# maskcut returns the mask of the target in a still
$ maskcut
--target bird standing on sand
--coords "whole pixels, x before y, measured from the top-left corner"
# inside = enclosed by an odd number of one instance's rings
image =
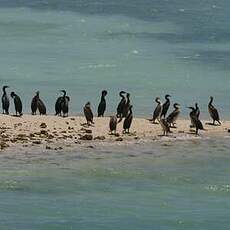
[[[165,118],[167,113],[170,106],[170,101],[169,97],[171,97],[168,93],[166,96],[165,94],[165,100],[166,98],[165,104],[164,102],[163,106],[161,114],[161,117]]]
[[[157,105],[153,113],[153,118],[149,121],[153,121],[151,122],[156,123],[155,121],[160,119],[160,117],[162,112],[163,106],[161,102],[159,97],[158,96],[155,100],[155,101],[157,104]]]
[[[37,108],[39,111],[40,115],[46,115],[46,107],[42,100],[41,100],[39,95],[39,91],[37,91],[35,96],[32,98],[31,107],[32,115],[36,115]]]
[[[123,126],[123,133],[129,133],[129,130],[131,126],[133,118],[132,105],[130,105],[129,110],[129,112],[124,121]]]
[[[161,119],[160,117],[159,122],[163,130],[163,136],[167,136],[170,131],[170,125],[167,121],[166,119],[162,118]]]
[[[180,114],[180,107],[178,106],[181,106],[177,103],[174,103],[173,108],[174,106],[174,111],[171,113],[169,115],[166,120],[168,122],[170,126],[175,128],[175,123],[178,118]]]
[[[123,108],[122,117],[125,117],[123,118],[127,117],[127,116],[129,112],[130,106],[130,95],[128,92],[126,95],[126,103],[125,103]]]
[[[36,94],[32,99],[31,103],[31,107],[32,115],[36,115],[37,108],[37,104],[39,97],[39,93],[37,90]]]
[[[64,90],[59,91],[63,93],[63,96],[58,97],[58,99],[56,101],[55,106],[55,110],[56,114],[54,115],[60,115],[60,117],[62,113],[63,117],[64,117],[68,116],[69,106],[68,106],[70,99],[70,97],[68,96],[66,96],[66,91]]]
[[[121,99],[118,105],[117,110],[117,117],[122,119],[123,115],[124,107],[126,103],[126,99],[124,95],[123,94],[127,93],[123,91],[120,91],[119,95],[121,98]]]
[[[190,117],[193,127],[195,127],[196,131],[197,132],[195,132],[197,136],[198,134],[198,130],[204,130],[202,122],[201,122],[197,116],[196,111],[197,110],[193,107],[187,107],[192,110],[190,113]]]
[[[20,116],[24,115],[22,113],[22,103],[20,97],[13,92],[11,92],[11,96],[14,100],[15,110],[16,112],[16,116],[20,115],[18,116]]]
[[[221,124],[218,111],[212,104],[213,100],[213,98],[211,95],[210,100],[210,101],[208,105],[208,110],[210,115],[213,120],[213,125],[215,125],[215,121],[217,121],[219,124],[220,126]]]
[[[98,107],[98,117],[104,117],[104,113],[106,109],[106,103],[105,96],[107,95],[107,91],[105,90],[103,90],[101,94],[101,100]]]
[[[114,131],[114,134],[116,134],[117,122],[117,116],[111,116],[110,119],[109,125],[111,134],[113,134]]]
[[[40,115],[46,115],[46,107],[44,103],[40,98],[40,96],[37,102],[38,112],[39,110]]]
[[[191,113],[193,113],[193,116],[195,116],[199,119],[200,114],[200,110],[198,106],[198,103],[195,103],[195,111]],[[190,128],[191,128],[195,127],[193,123],[192,124],[192,120],[191,118],[191,123]]]
[[[195,107],[196,113],[197,118],[199,119],[200,114],[200,110],[198,104],[199,103],[195,103]]]
[[[84,109],[83,107],[85,117],[88,125],[94,124],[93,119],[93,113],[91,109],[90,102],[87,102],[84,107]]]
[[[2,91],[3,89],[2,102],[2,106],[3,114],[9,114],[9,106],[10,104],[9,99],[6,92],[6,89],[10,87],[8,86],[3,86]]]

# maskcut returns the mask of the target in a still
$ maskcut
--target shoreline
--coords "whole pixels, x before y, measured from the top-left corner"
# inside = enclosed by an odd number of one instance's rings
[[[172,133],[170,133],[167,137],[161,136],[163,132],[161,126],[158,124],[153,124],[145,118],[134,118],[130,131],[130,134],[122,134],[123,121],[118,124],[117,129],[117,135],[109,135],[109,117],[97,118],[94,119],[95,125],[87,127],[85,124],[85,117],[81,116],[72,116],[65,118],[49,115],[44,116],[36,115],[23,115],[22,117],[18,117],[6,115],[0,115],[0,151],[9,148],[13,149],[18,147],[23,149],[37,146],[43,149],[50,150],[62,150],[68,148],[75,148],[79,146],[93,147],[99,145],[126,145],[157,141],[166,141],[185,140],[201,138],[219,137],[228,135],[230,125],[230,121],[223,121],[221,126],[206,124],[211,121],[203,121],[205,131],[200,131],[200,135],[196,136],[190,128],[190,120],[186,119],[180,119],[177,121],[176,128],[171,128]]]

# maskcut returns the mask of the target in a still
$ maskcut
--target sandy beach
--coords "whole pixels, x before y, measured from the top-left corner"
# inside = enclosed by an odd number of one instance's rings
[[[95,118],[94,125],[88,127],[85,123],[85,118],[80,116],[64,118],[52,116],[40,116],[24,115],[21,117],[17,117],[4,115],[0,115],[0,130],[1,140],[0,145],[2,150],[9,147],[24,147],[38,146],[47,149],[52,149],[56,150],[63,149],[66,147],[72,147],[92,144],[96,145],[100,143],[105,144],[129,144],[143,141],[162,140],[179,140],[195,138],[200,138],[214,136],[228,135],[228,130],[230,127],[230,121],[223,121],[221,126],[214,126],[207,123],[211,121],[203,121],[205,131],[200,131],[200,136],[195,136],[194,130],[190,128],[190,120],[178,120],[176,127],[171,129],[172,132],[166,137],[161,136],[162,134],[162,127],[158,124],[154,124],[143,118],[134,118],[129,134],[123,134],[122,131],[123,122],[118,124],[117,133],[116,135],[111,135],[109,131],[109,117],[99,118]]]

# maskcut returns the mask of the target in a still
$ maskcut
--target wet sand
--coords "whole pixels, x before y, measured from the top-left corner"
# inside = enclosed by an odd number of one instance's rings
[[[145,118],[134,118],[129,134],[123,134],[123,121],[117,125],[117,135],[111,135],[109,131],[109,117],[99,118],[94,119],[95,124],[92,126],[87,126],[84,117],[76,117],[74,116],[66,118],[51,116],[40,116],[24,115],[21,117],[17,117],[4,115],[0,115],[0,149],[2,150],[9,147],[15,148],[20,147],[26,148],[27,147],[35,146],[47,149],[52,149],[56,150],[63,149],[66,147],[72,147],[88,145],[107,144],[117,144],[115,145],[138,143],[142,141],[163,140],[178,140],[207,137],[224,136],[228,135],[228,129],[230,129],[230,121],[223,121],[221,126],[218,125],[214,126],[207,123],[211,121],[202,121],[204,125],[205,131],[200,131],[198,136],[195,135],[194,130],[190,128],[190,120],[185,120],[181,119],[177,121],[176,128],[171,129],[172,133],[169,134],[168,137],[162,137],[162,127],[158,124],[153,124]]]

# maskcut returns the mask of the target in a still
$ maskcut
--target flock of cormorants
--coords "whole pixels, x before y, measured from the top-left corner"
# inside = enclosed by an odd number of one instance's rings
[[[152,119],[148,120],[155,124],[159,124],[155,121],[158,121],[161,126],[163,130],[163,135],[168,135],[170,128],[175,128],[176,121],[180,114],[180,106],[177,102],[173,104],[174,110],[167,116],[168,111],[170,106],[170,98],[171,96],[167,94],[165,97],[165,101],[163,104],[158,96],[155,100],[156,104],[157,104],[154,110]],[[132,123],[133,117],[132,107],[130,99],[130,94],[124,91],[120,91],[119,95],[121,99],[117,107],[117,111],[116,115],[110,117],[109,127],[111,132],[111,134],[116,133],[117,125],[124,117],[123,128],[123,132],[128,134]],[[66,117],[68,116],[70,98],[67,94],[65,90],[60,90],[64,94],[57,98],[55,105],[55,115]],[[203,125],[199,117],[200,115],[200,111],[197,103],[195,103],[195,107],[188,107],[191,111],[189,115],[191,120],[191,128],[195,128],[196,135],[198,134],[198,130],[204,130]],[[44,103],[41,99],[38,91],[32,99],[31,106],[32,115],[36,115],[37,111],[38,111],[40,115],[46,115],[46,107]],[[214,126],[216,121],[220,126],[221,124],[218,111],[213,105],[213,98],[211,95],[210,100],[208,106],[208,110],[211,117],[213,121]],[[6,90],[10,86],[3,86],[2,104],[3,114],[9,114],[10,101],[8,96]],[[103,117],[106,109],[106,99],[107,91],[103,90],[101,93],[101,99],[97,109],[98,117]],[[83,109],[86,120],[88,126],[94,124],[93,117],[93,113],[91,107],[90,102],[87,102]],[[20,98],[15,92],[11,92],[11,96],[13,99],[15,108],[16,116],[22,116],[22,103]]]

